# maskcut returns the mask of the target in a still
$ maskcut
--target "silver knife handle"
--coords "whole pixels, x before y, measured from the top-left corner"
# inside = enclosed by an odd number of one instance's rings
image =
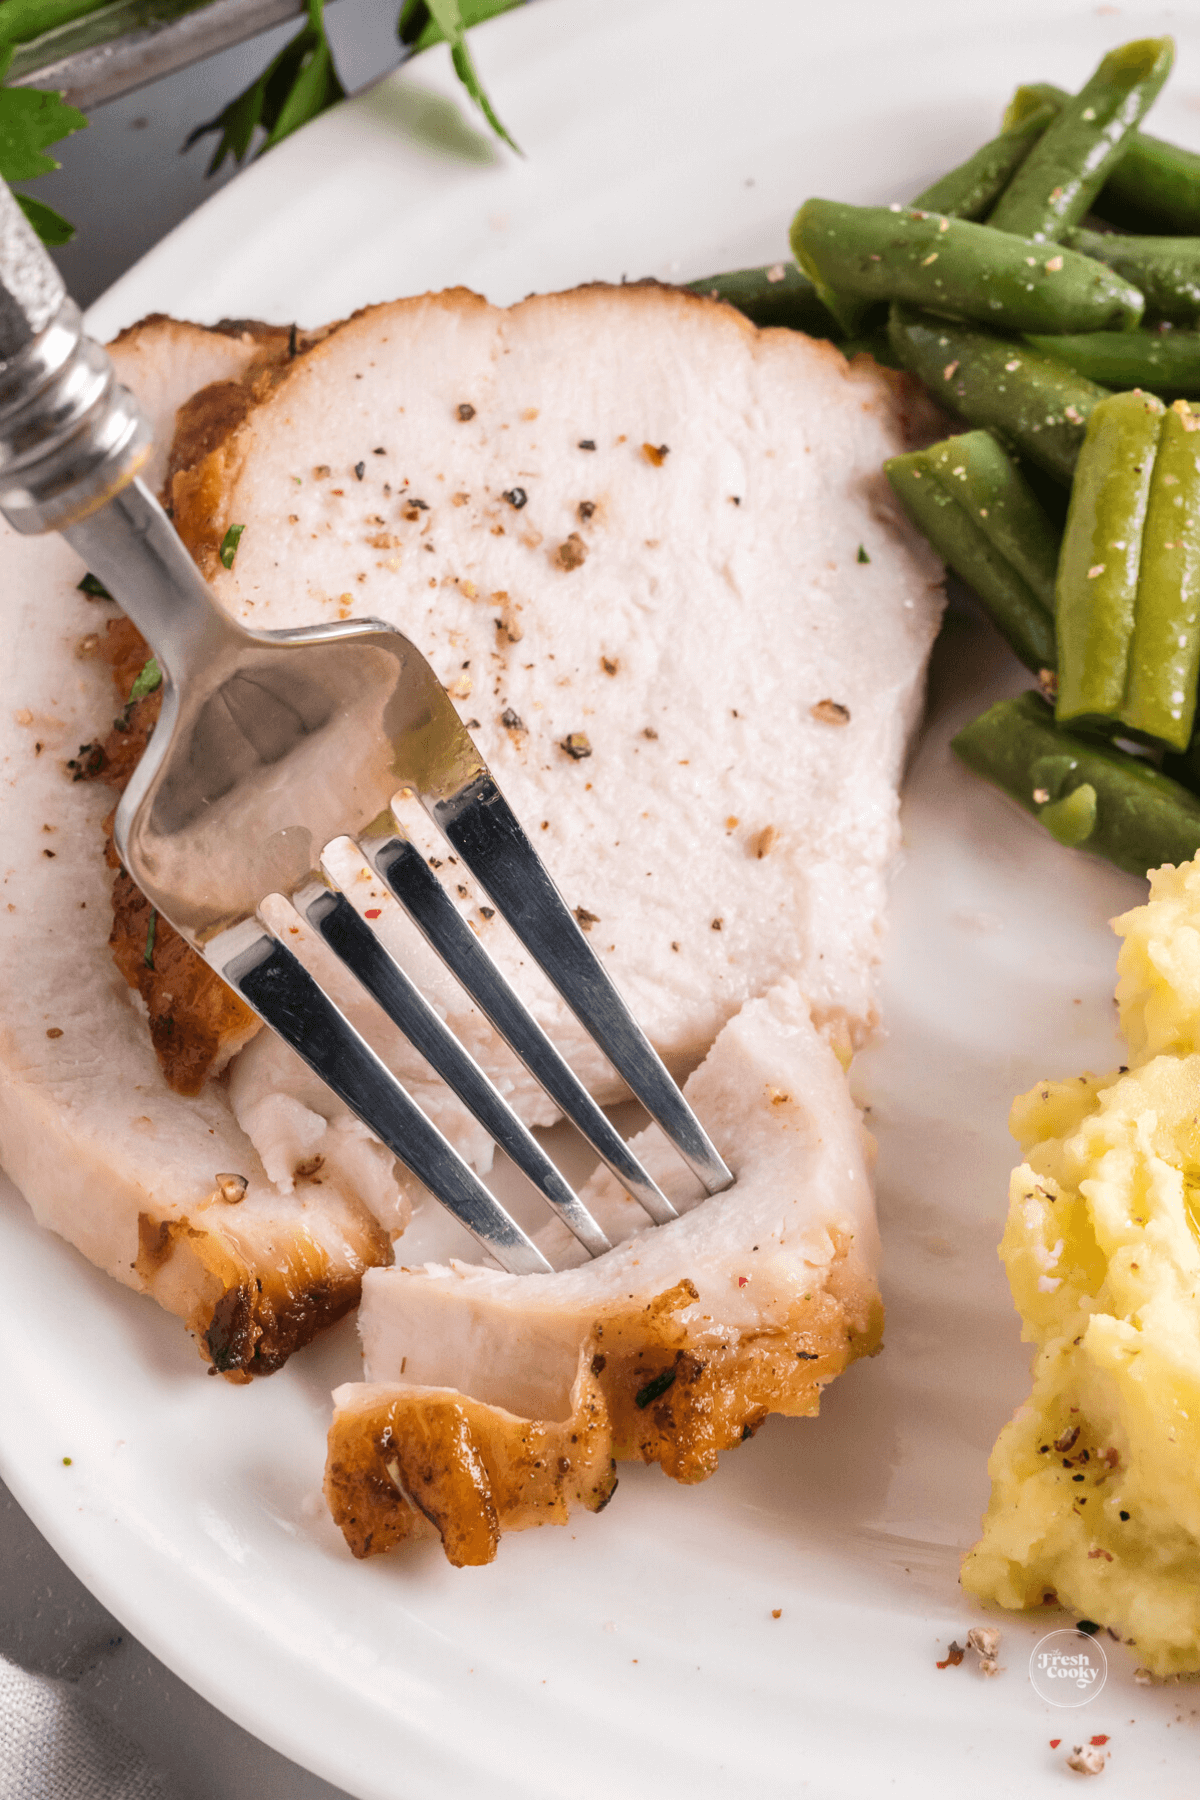
[[[135,399],[117,381],[108,353],[84,334],[79,311],[66,294],[61,278],[7,186],[0,180],[0,511],[19,532],[36,533],[62,529],[103,505],[135,476],[149,453],[151,435]]]

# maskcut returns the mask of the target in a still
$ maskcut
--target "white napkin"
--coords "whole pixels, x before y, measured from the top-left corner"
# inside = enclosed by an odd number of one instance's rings
[[[169,1800],[168,1793],[140,1750],[67,1682],[30,1674],[0,1656],[0,1795],[5,1800]]]

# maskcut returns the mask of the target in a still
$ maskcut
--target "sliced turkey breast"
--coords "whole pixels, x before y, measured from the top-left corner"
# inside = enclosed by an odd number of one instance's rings
[[[80,753],[110,726],[114,711],[106,626],[116,609],[78,591],[84,568],[61,538],[21,538],[0,521],[0,583],[5,599],[6,654],[0,667],[0,798],[5,839],[0,957],[0,1158],[38,1218],[126,1285],[143,1289],[190,1324],[211,1364],[232,1374],[266,1372],[357,1301],[362,1268],[391,1257],[390,1238],[349,1180],[328,1169],[281,1196],[237,1123],[223,1085],[212,1083],[190,1100],[170,1091],[156,1059],[144,1010],[110,958],[112,872],[104,860],[105,820],[113,805],[112,789],[85,779]],[[157,319],[123,336],[112,350],[122,379],[139,393],[155,427],[157,471],[165,475],[175,413],[198,382],[237,380],[262,358],[261,340],[249,331],[228,335]],[[144,925],[135,960],[155,955]]]
[[[719,1452],[751,1436],[769,1412],[814,1414],[822,1388],[851,1361],[878,1349],[883,1317],[875,1281],[878,1243],[861,1126],[839,1062],[812,1024],[805,999],[792,982],[746,1005],[726,1027],[684,1091],[737,1176],[733,1190],[704,1201],[655,1126],[635,1140],[638,1153],[684,1214],[655,1230],[605,1171],[583,1193],[618,1246],[601,1258],[550,1276],[518,1277],[461,1263],[369,1271],[359,1314],[366,1381],[337,1389],[325,1481],[331,1509],[356,1555],[366,1556],[436,1527],[452,1562],[491,1561],[502,1530],[566,1519],[572,1502],[597,1510],[612,1496],[614,1458],[640,1458],[689,1483],[713,1473]],[[542,1243],[565,1260],[566,1233]]]
[[[224,604],[247,623],[268,628],[367,612],[397,624],[423,649],[468,721],[496,777],[656,1047],[676,1071],[693,1066],[742,1004],[782,978],[797,979],[825,1032],[848,1051],[870,1028],[887,868],[898,842],[896,787],[942,602],[939,565],[895,514],[879,465],[908,438],[914,389],[902,379],[790,331],[757,331],[731,309],[672,289],[588,287],[499,310],[462,290],[366,310],[289,365],[262,403],[172,486],[176,519]],[[307,1158],[322,1121],[341,1116],[288,1049],[265,1032],[238,1058],[231,1089],[240,1121],[274,1167]],[[624,1093],[614,1073],[420,815],[405,819],[480,935],[590,1087],[607,1103]],[[555,1110],[382,893],[372,892],[379,930],[529,1123],[551,1124]],[[487,1144],[413,1051],[370,1021],[347,981],[344,1002],[466,1150],[486,1165]],[[234,567],[224,570],[217,550],[231,526],[242,526]]]

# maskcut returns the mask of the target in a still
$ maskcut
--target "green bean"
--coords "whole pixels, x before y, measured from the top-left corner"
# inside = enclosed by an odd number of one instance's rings
[[[836,338],[842,334],[839,325],[818,297],[814,285],[790,260],[772,265],[731,271],[687,283],[691,291],[704,296],[725,300],[761,327],[783,326],[823,338]]]
[[[1030,691],[1016,699],[999,702],[955,736],[952,747],[969,768],[1005,791],[1061,841],[1097,853],[1125,871],[1141,876],[1165,862],[1178,864],[1192,859],[1200,848],[1200,798],[1141,758],[1057,726],[1050,708],[1040,695]]]
[[[1136,392],[1112,396],[1093,410],[1077,468],[1057,578],[1056,619],[1059,652],[1058,721],[1106,721],[1184,753],[1190,743],[1200,671],[1200,472],[1197,468],[1200,417],[1182,401],[1169,411],[1155,397]]]
[[[1038,352],[1047,354],[1071,370],[1110,389],[1144,388],[1164,396],[1200,396],[1200,331],[1139,329],[1135,331],[1050,335],[1031,334],[1027,340]]]
[[[860,207],[812,197],[798,210],[791,228],[792,250],[827,306],[885,299],[906,301],[937,312],[1027,331],[1065,332],[1132,328],[1139,321],[1143,306],[1141,293],[1095,260],[1061,248],[1047,256],[1047,246],[978,224],[912,208]]]
[[[1170,38],[1138,40],[1108,53],[1078,95],[1064,101],[1058,115],[1014,175],[989,218],[994,228],[1043,241],[1054,240],[1082,219],[1127,147],[1127,138],[1156,97],[1173,65],[1174,45]]]
[[[1153,396],[1135,393],[1110,396],[1092,411],[1075,475],[1057,585],[1057,624],[1060,666],[1056,715],[1057,721],[1119,719],[1124,699],[1135,612],[1141,543],[1163,408]]]
[[[1131,133],[1123,154],[1093,205],[1102,218],[1132,230],[1157,230],[1187,235],[1200,233],[1200,154],[1182,148],[1140,130]],[[1070,97],[1052,84],[1029,84],[1017,89],[1004,117],[1005,128],[1017,124],[1047,103],[1061,107]]]
[[[1056,668],[1054,597],[1059,537],[1011,460],[987,431],[975,431],[887,461],[883,466],[898,500],[946,562],[973,590],[1020,660],[1040,677]]]
[[[965,162],[942,177],[913,199],[911,205],[924,210],[970,220],[982,220],[995,204],[1010,180],[1057,113],[1058,107],[1048,102],[1027,110],[1020,120],[1002,130],[1001,134],[984,145]]]
[[[1090,411],[1109,391],[1025,343],[973,326],[945,322],[901,306],[893,306],[889,318],[889,337],[900,364],[923,380],[933,394],[974,426],[990,429],[1009,448],[1032,460],[1063,484],[1070,484]]]
[[[1147,316],[1186,325],[1200,322],[1200,237],[1125,236],[1113,233],[1100,233],[1078,228],[1064,233],[1062,241],[1070,248],[1106,264],[1143,292]]]

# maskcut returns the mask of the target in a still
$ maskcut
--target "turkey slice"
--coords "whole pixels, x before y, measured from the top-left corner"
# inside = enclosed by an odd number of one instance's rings
[[[506,311],[461,290],[367,309],[289,365],[263,402],[172,484],[176,519],[226,607],[250,625],[273,628],[368,613],[399,625],[428,656],[562,890],[655,1046],[677,1073],[694,1066],[745,1002],[782,979],[797,979],[825,1032],[847,1052],[870,1030],[887,869],[898,844],[897,784],[942,603],[940,567],[891,506],[880,464],[911,438],[915,389],[905,380],[791,331],[758,331],[728,307],[649,284],[534,297]],[[281,1041],[264,1032],[236,1059],[230,1090],[239,1119],[280,1180],[339,1110]],[[557,1114],[394,905],[348,864],[343,884],[529,1124],[550,1125]],[[612,1069],[419,814],[405,820],[476,930],[590,1088],[606,1103],[625,1094]],[[343,1003],[441,1124],[482,1168],[491,1153],[480,1131],[399,1037],[374,1023],[351,982],[332,975]],[[242,527],[233,568],[223,568],[218,549],[232,526]]]
[[[878,1349],[883,1315],[875,1283],[878,1244],[862,1129],[837,1058],[811,1024],[807,1003],[793,982],[747,1004],[725,1028],[684,1091],[738,1177],[733,1190],[702,1202],[656,1126],[634,1140],[639,1154],[685,1214],[655,1230],[605,1171],[583,1194],[619,1245],[606,1256],[554,1275],[523,1278],[462,1264],[369,1271],[359,1315],[366,1381],[337,1389],[326,1476],[329,1505],[356,1555],[365,1556],[436,1528],[454,1563],[491,1561],[502,1530],[565,1520],[573,1502],[597,1511],[612,1497],[614,1458],[640,1458],[689,1483],[713,1473],[719,1452],[751,1435],[769,1412],[813,1415],[823,1387],[852,1360]]]
[[[114,609],[79,592],[83,566],[61,538],[21,538],[0,521],[0,583],[5,599],[6,653],[0,673],[0,788],[5,845],[0,942],[0,1158],[38,1218],[124,1284],[143,1290],[188,1321],[211,1363],[230,1372],[272,1370],[294,1347],[356,1303],[363,1266],[390,1258],[390,1237],[359,1197],[363,1181],[337,1174],[337,1160],[285,1196],[274,1187],[232,1112],[225,1086],[211,1082],[196,1098],[184,1099],[167,1087],[155,1057],[143,1011],[109,956],[112,873],[104,861],[104,819],[114,803],[110,788],[70,778],[80,748],[108,725],[115,711],[108,667],[95,654]],[[155,319],[123,335],[112,350],[119,373],[149,410],[158,445],[149,478],[165,476],[176,409],[199,383],[236,383],[262,359],[262,339],[251,331],[226,334]]]

